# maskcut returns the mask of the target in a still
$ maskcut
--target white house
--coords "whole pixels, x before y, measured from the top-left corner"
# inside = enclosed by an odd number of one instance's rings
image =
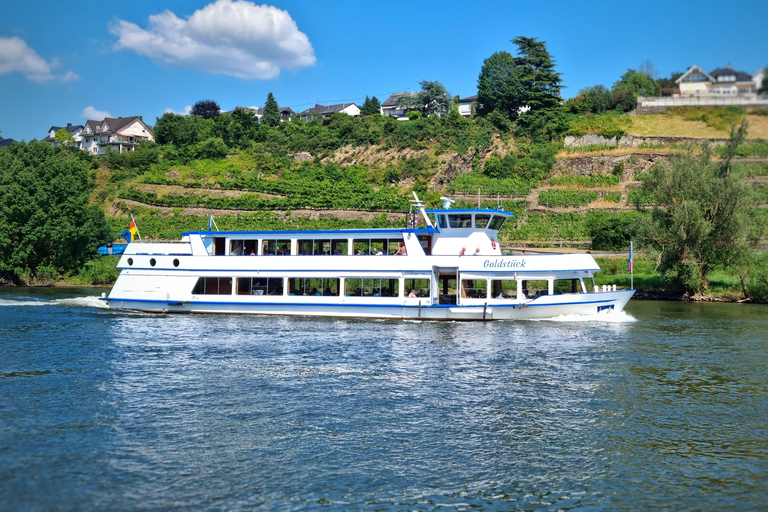
[[[72,123],[67,123],[67,127],[51,126],[48,132],[48,136],[41,140],[51,143],[54,147],[59,144],[55,141],[55,133],[64,128],[69,133],[73,135],[73,138],[76,148],[80,149],[81,148],[83,125],[72,125]]]
[[[260,123],[263,115],[264,108],[255,106],[247,107],[237,106],[234,110],[222,112],[222,114],[227,114],[231,115],[235,111],[239,110],[243,110],[250,111],[257,119]],[[296,113],[289,107],[278,107],[279,112],[281,121],[289,121]]]
[[[474,95],[469,97],[459,99],[458,104],[458,113],[464,117],[470,117],[473,112],[473,105],[476,105],[477,101],[478,95]]]
[[[88,120],[82,130],[82,141],[80,147],[92,154],[99,155],[105,154],[107,148],[120,153],[128,151],[133,151],[140,142],[145,140],[154,141],[153,128],[142,121],[142,116],[130,116],[132,117],[106,118],[102,121]]]

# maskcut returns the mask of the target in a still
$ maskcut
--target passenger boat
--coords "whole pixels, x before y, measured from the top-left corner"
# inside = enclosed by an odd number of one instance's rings
[[[564,315],[589,315],[608,310],[621,311],[635,291],[594,286],[593,274],[601,269],[590,254],[502,254],[497,233],[513,214],[499,209],[452,209],[448,200],[442,209],[428,210],[417,200],[406,227],[393,229],[352,229],[328,231],[200,231],[183,233],[181,242],[134,242],[127,245],[117,265],[121,273],[109,295],[101,296],[109,308],[162,313],[223,313],[440,320],[510,320],[554,317]]]

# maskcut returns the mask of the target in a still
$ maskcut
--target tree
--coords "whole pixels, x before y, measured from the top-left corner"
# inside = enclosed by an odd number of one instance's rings
[[[521,36],[510,41],[518,46],[518,56],[514,57],[505,51],[497,52],[485,60],[478,79],[478,114],[487,115],[496,110],[512,119],[518,116],[522,108],[528,107],[533,111],[557,108],[561,102],[560,92],[562,88],[560,74],[555,71],[555,63],[546,48],[545,42]]]
[[[421,90],[415,94],[406,94],[397,98],[397,107],[407,110],[413,110],[421,112],[425,116],[433,115],[442,116],[446,116],[450,111],[451,101],[451,97],[441,82],[437,81],[430,81],[424,80],[420,82]]]
[[[375,95],[370,99],[367,95],[361,109],[361,116],[365,116],[377,114],[381,114],[380,113],[381,106],[379,101]]]
[[[106,221],[103,213],[97,206],[89,206],[90,193],[86,154],[57,151],[45,142],[33,141],[27,144],[15,144],[0,153],[0,271],[14,275],[16,279],[31,275],[71,272],[77,270],[96,253],[98,246],[114,239],[114,235]]]
[[[486,116],[495,110],[506,115],[511,118],[515,117],[522,95],[522,86],[517,77],[517,69],[513,56],[505,51],[495,53],[484,61],[478,80],[478,90],[477,111],[479,115]]]
[[[68,149],[74,147],[75,141],[74,135],[70,132],[69,132],[64,128],[57,130],[54,135],[56,143],[63,148]]]
[[[676,81],[683,73],[677,71],[670,74],[669,78],[661,78],[656,80],[656,84],[659,89],[670,89],[678,87]]]
[[[163,116],[157,119],[153,131],[155,139],[158,144],[172,144],[177,147],[194,144],[199,140],[198,134],[200,126],[201,119],[193,116],[187,116],[166,112]]]
[[[560,74],[555,71],[555,63],[545,46],[545,42],[531,38],[520,36],[511,41],[518,46],[518,56],[514,60],[517,67],[517,78],[522,83],[523,94],[521,106],[528,106],[532,111],[555,108],[559,106],[561,102],[560,92],[562,88]]]
[[[579,91],[579,95],[583,95],[585,99],[585,104],[586,110],[595,114],[598,114],[610,109],[613,99],[613,94],[603,85],[590,86]]]
[[[637,96],[643,96],[650,97],[658,95],[658,89],[654,81],[644,73],[636,70],[628,69],[613,86],[612,90],[616,97],[627,93],[631,93]]]
[[[655,167],[643,182],[642,191],[650,197],[653,205],[649,222],[640,225],[639,234],[646,244],[661,251],[659,269],[668,279],[692,294],[708,288],[707,274],[717,266],[733,264],[751,251],[757,242],[757,228],[751,220],[750,213],[755,200],[752,189],[742,178],[740,169],[732,164],[737,148],[744,140],[747,125],[744,120],[738,130],[734,127],[721,161],[712,161],[710,148],[691,147],[672,156]]]
[[[221,111],[218,103],[213,100],[205,99],[197,102],[191,107],[190,113],[192,116],[201,117],[205,119],[211,119],[219,116]]]
[[[280,116],[279,107],[271,91],[269,92],[265,104],[263,114],[261,119],[261,123],[273,127],[280,125]]]

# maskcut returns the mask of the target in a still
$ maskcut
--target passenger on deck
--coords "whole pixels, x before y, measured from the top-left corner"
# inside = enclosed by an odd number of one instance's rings
[[[415,298],[417,297],[417,293],[416,295],[415,290],[412,289],[409,294],[409,297],[411,298]]]
[[[377,248],[375,250],[375,255],[384,255],[384,254],[381,249]]]
[[[459,255],[459,256],[463,256],[465,253],[466,249],[467,248],[463,247],[460,252]]]
[[[394,255],[407,255],[407,254],[406,248],[404,242],[400,242],[400,245],[398,250],[396,251]]]
[[[477,248],[474,254],[476,256],[480,255],[480,248]]]

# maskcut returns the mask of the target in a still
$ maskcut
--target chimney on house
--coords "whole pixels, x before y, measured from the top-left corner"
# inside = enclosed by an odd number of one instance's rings
[[[71,123],[67,123],[67,128],[71,127],[73,125]]]

